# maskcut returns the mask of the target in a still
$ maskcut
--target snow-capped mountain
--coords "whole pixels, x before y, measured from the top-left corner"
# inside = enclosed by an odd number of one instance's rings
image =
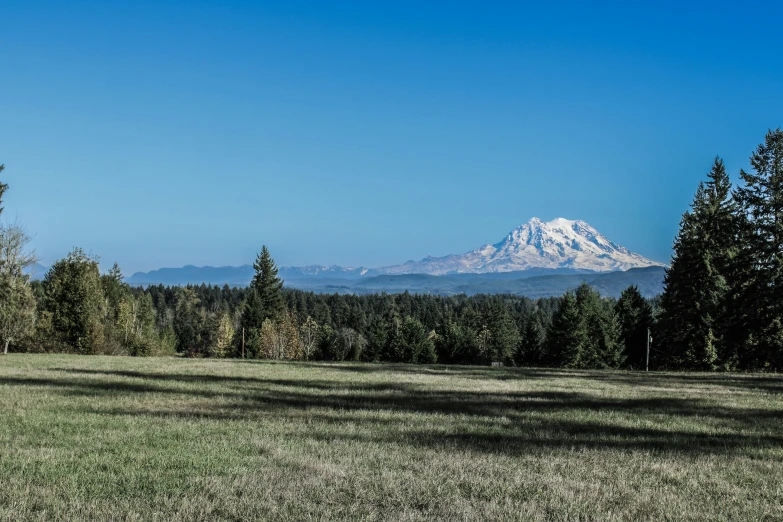
[[[312,265],[301,267],[280,267],[279,273],[287,286],[319,291],[357,291],[352,286],[380,277],[380,286],[371,286],[375,291],[399,291],[412,282],[405,278],[410,274],[417,274],[421,277],[464,274],[463,279],[470,274],[481,274],[483,279],[506,280],[504,273],[516,280],[537,276],[565,276],[595,272],[625,271],[632,268],[663,267],[663,264],[645,258],[609,240],[584,221],[573,221],[561,218],[546,223],[535,218],[512,231],[501,241],[461,255],[450,255],[438,258],[427,257],[419,261],[409,261],[404,264],[375,269]],[[164,268],[146,273],[138,272],[125,280],[132,285],[165,284],[176,285],[210,283],[219,285],[246,286],[254,274],[252,264],[238,267],[200,267]],[[463,285],[472,281],[451,281],[443,278],[437,285],[427,280],[426,292],[438,291],[438,284],[447,285],[450,292],[473,292]],[[510,290],[510,286],[485,286],[474,290],[486,292]],[[659,288],[663,270],[657,270],[653,275],[657,282],[653,287]],[[558,285],[553,295],[560,295],[562,288]],[[389,278],[400,274],[402,278]],[[539,288],[537,295],[544,295]]]
[[[439,275],[465,273],[484,273],[521,271],[533,268],[566,268],[579,270],[600,271],[626,270],[634,268],[664,265],[632,252],[608,239],[584,221],[559,218],[546,222],[534,218],[510,232],[501,242],[491,244],[461,255],[450,255],[438,258],[427,257],[419,261],[409,261],[404,264],[377,269],[382,274],[420,274]]]

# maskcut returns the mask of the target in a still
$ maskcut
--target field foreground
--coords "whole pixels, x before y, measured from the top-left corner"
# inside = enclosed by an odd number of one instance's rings
[[[204,520],[308,519],[479,520],[783,520],[783,378],[771,376],[605,372],[343,364],[323,364],[43,355],[10,355],[0,360],[0,520]]]

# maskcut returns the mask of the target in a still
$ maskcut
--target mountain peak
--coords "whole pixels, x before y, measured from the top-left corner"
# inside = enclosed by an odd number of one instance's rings
[[[583,220],[571,220],[560,217],[547,222],[533,216],[527,223],[513,229],[501,242],[486,245],[462,255],[452,255],[439,258],[428,257],[418,262],[410,261],[404,264],[380,269],[383,273],[393,274],[412,273],[438,275],[456,273],[512,272],[534,268],[566,268],[597,271],[609,271],[652,266],[663,266],[662,264],[645,258],[611,241]]]

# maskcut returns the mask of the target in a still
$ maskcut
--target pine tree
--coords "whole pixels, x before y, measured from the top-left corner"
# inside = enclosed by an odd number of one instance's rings
[[[397,351],[400,362],[417,363],[432,363],[436,362],[437,357],[433,340],[422,323],[413,317],[407,316],[402,323],[397,340],[398,344]]]
[[[783,132],[779,129],[767,133],[764,143],[760,144],[750,159],[754,172],[740,171],[744,184],[735,191],[735,198],[740,208],[739,219],[740,236],[742,248],[737,258],[732,286],[737,295],[738,305],[734,309],[740,312],[734,326],[748,333],[742,343],[745,349],[739,355],[745,366],[763,367],[768,366],[778,370],[783,368]]]
[[[266,246],[264,245],[261,252],[254,263],[255,274],[251,283],[251,288],[257,292],[261,306],[261,315],[262,321],[267,319],[274,320],[280,319],[285,311],[285,305],[282,294],[283,281],[278,276],[278,269],[273,260]]]
[[[449,319],[441,328],[436,340],[436,349],[438,356],[438,360],[443,363],[452,364],[474,364],[479,361],[478,333],[465,322]]]
[[[518,365],[537,365],[542,364],[545,360],[546,334],[546,330],[544,326],[543,313],[538,309],[535,313],[531,314],[525,324],[524,331],[516,354],[515,361]]]
[[[656,331],[663,357],[662,364],[669,367],[705,370],[714,370],[721,364],[730,367],[733,363],[730,335],[735,326],[729,319],[732,300],[727,280],[736,255],[734,244],[736,231],[731,186],[722,161],[716,158],[707,182],[700,183],[690,210],[684,213],[674,247],[674,256],[664,278],[665,291],[661,297],[661,311]]]
[[[475,328],[479,331],[480,348],[484,364],[488,364],[494,361],[507,363],[511,361],[516,351],[519,340],[519,335],[516,326],[503,302],[499,298],[494,298],[484,304],[479,315],[479,321]]]
[[[200,306],[200,300],[195,290],[189,286],[181,290],[177,298],[174,321],[174,331],[176,335],[178,351],[190,357],[195,357],[208,353],[205,343],[207,333],[205,311]]]
[[[711,306],[710,315],[713,319],[711,338],[706,339],[705,349],[708,354],[714,349],[717,364],[725,369],[734,369],[737,364],[736,337],[737,330],[733,324],[733,319],[736,315],[736,300],[731,288],[732,274],[739,248],[737,244],[738,226],[737,213],[738,207],[732,193],[732,185],[721,158],[716,158],[705,185],[706,203],[702,216],[704,240],[710,271],[711,290],[710,300]]]
[[[126,301],[130,296],[130,287],[122,281],[122,273],[116,261],[106,275],[101,276],[101,282],[106,299],[107,309],[107,313],[110,323],[116,323],[119,319],[119,307],[124,298]]]
[[[378,315],[374,315],[369,324],[367,332],[367,344],[364,355],[365,359],[371,362],[377,362],[382,358],[386,350],[388,339],[388,329],[382,317]]]
[[[554,366],[571,367],[576,366],[586,341],[586,333],[584,323],[577,306],[576,298],[573,292],[567,292],[561,299],[558,307],[555,312],[547,334],[546,343],[547,363]]]
[[[590,287],[586,283],[582,283],[575,292],[576,304],[584,326],[586,334],[582,348],[575,361],[570,364],[574,367],[585,368],[615,368],[620,366],[623,361],[623,348],[620,342],[620,326],[616,316],[608,301],[603,300],[598,292]]]
[[[278,270],[266,246],[264,245],[254,264],[255,273],[250,285],[247,300],[244,307],[242,325],[247,330],[253,329],[259,331],[264,322],[268,320],[276,321],[281,319],[284,315],[286,307],[282,294],[283,281],[278,277]]]
[[[648,329],[653,326],[652,308],[641,294],[636,286],[632,286],[623,291],[615,306],[621,330],[620,339],[625,349],[626,365],[632,369],[644,369],[646,362],[647,340]]]

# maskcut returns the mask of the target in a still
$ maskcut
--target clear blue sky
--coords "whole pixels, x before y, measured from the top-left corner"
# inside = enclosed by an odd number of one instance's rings
[[[530,217],[584,219],[615,241],[656,260],[668,261],[680,217],[716,154],[723,156],[734,179],[768,128],[783,125],[783,5],[779,2],[643,2],[506,3],[480,2],[163,2],[45,2],[5,0],[0,5],[0,163],[6,163],[6,219],[18,219],[35,237],[35,247],[46,265],[78,245],[101,257],[104,269],[116,259],[127,274],[164,266],[245,264],[267,243],[279,265],[328,264],[378,266],[430,255],[457,254],[497,240]]]

